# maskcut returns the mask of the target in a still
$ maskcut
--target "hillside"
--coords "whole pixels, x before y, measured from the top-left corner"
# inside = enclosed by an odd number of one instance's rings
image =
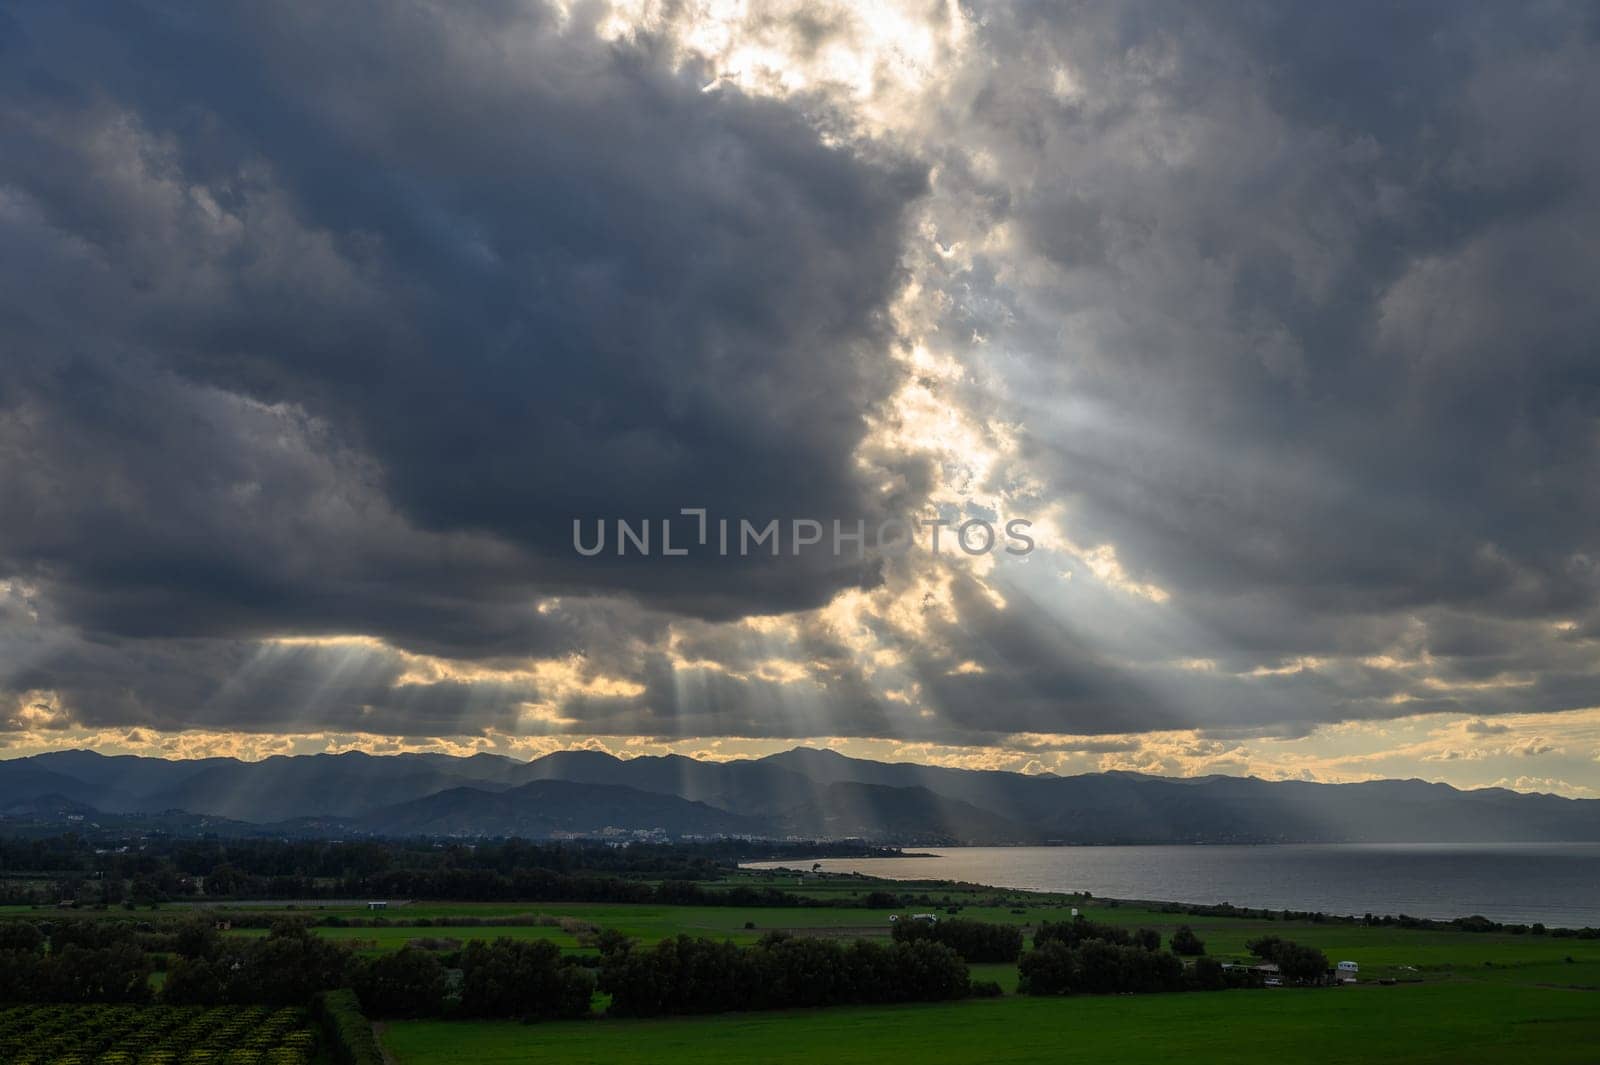
[[[1415,780],[1330,784],[1234,777],[1166,778],[1119,772],[1060,777],[851,759],[830,751],[801,748],[758,759],[717,763],[676,756],[621,759],[596,751],[559,751],[530,762],[483,754],[462,758],[436,754],[279,756],[254,763],[222,758],[180,761],[68,751],[0,761],[0,816],[32,823],[87,813],[132,817],[177,812],[307,834],[357,833],[548,836],[616,829],[660,830],[672,835],[764,835],[774,837],[861,838],[903,843],[1163,843],[1600,841],[1600,802],[1488,789],[1469,791]]]

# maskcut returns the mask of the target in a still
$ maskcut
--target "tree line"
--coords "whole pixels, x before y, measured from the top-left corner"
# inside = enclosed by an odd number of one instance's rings
[[[499,938],[440,953],[411,946],[369,958],[359,957],[346,945],[315,936],[304,921],[280,918],[264,937],[224,936],[210,917],[194,917],[148,932],[131,922],[61,921],[39,925],[25,920],[0,922],[0,1002],[146,1002],[153,999],[148,976],[159,966],[167,972],[158,998],[173,1005],[310,1005],[319,993],[350,987],[370,1017],[462,1017],[543,1020],[587,1017],[596,989],[611,995],[609,1012],[617,1017],[937,1000],[999,992],[997,985],[972,985],[966,964],[952,947],[930,941],[850,944],[770,933],[753,947],[683,936],[646,947],[612,930],[592,936],[600,957],[570,957],[549,941]]]
[[[1182,926],[1173,934],[1170,951],[1163,951],[1159,932],[1146,928],[1132,930],[1079,917],[1065,922],[1043,922],[1034,935],[1034,949],[1019,959],[1019,993],[1035,995],[1152,993],[1262,986],[1262,974],[1246,967],[1226,967],[1204,954],[1204,944],[1189,926]],[[1193,964],[1186,967],[1179,954],[1197,956]]]
[[[1018,959],[1024,943],[1021,926],[964,919],[948,919],[936,921],[909,920],[902,914],[892,927],[892,940],[897,943],[928,941],[951,947],[968,963],[1013,963]]]
[[[598,987],[612,996],[610,1014],[633,1017],[857,1004],[941,1001],[966,997],[974,991],[965,961],[949,946],[927,941],[880,943],[861,939],[845,945],[833,940],[774,932],[748,947],[681,935],[646,948],[616,939],[604,945]],[[983,985],[978,993],[998,992]]]

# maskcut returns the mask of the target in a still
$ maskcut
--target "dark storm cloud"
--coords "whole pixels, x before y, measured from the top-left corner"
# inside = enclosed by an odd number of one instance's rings
[[[996,74],[972,116],[1025,171],[1011,191],[1020,236],[1055,268],[1016,298],[1039,330],[1074,324],[1073,334],[1038,335],[1038,382],[1083,408],[1110,410],[1118,424],[1077,426],[1042,409],[1026,424],[1038,446],[1060,464],[1059,483],[1086,502],[1080,518],[1116,543],[1125,562],[1201,591],[1273,589],[1316,611],[1388,610],[1451,602],[1531,615],[1591,603],[1596,585],[1585,563],[1600,497],[1590,489],[1600,375],[1592,341],[1600,313],[1584,291],[1600,185],[1581,103],[1596,93],[1588,25],[1580,10],[1341,5],[1304,12],[1273,5],[1132,6],[996,19],[993,48],[1027,52],[1035,61]],[[1057,63],[1072,70],[1081,95],[1062,102],[1050,90]]]
[[[1600,91],[1594,18],[1588,6],[1131,4],[985,7],[980,54],[1012,58],[957,73],[944,105],[956,129],[940,166],[941,240],[977,239],[987,226],[1008,225],[1014,243],[947,278],[952,326],[984,334],[993,349],[1024,353],[1006,368],[996,408],[1009,408],[1081,543],[1112,543],[1130,575],[1162,586],[1190,627],[1124,650],[1213,657],[1225,670],[1280,665],[1301,656],[1376,656],[1400,648],[1433,656],[1428,669],[1363,671],[1333,664],[1289,684],[1279,675],[1236,683],[1238,707],[1217,701],[1223,718],[1323,721],[1467,706],[1487,712],[1600,704],[1600,677],[1576,659],[1595,650],[1553,633],[1552,622],[1593,610],[1599,552],[1600,307],[1590,293],[1600,212],[1600,155],[1586,125]],[[1526,690],[1440,692],[1415,686],[1432,672],[1451,682],[1512,670],[1551,672]],[[1206,679],[1198,676],[1171,704],[1207,722]],[[1129,705],[1106,720],[1143,725],[1149,713]]]
[[[0,560],[49,589],[75,623],[130,636],[365,631],[423,650],[472,655],[571,649],[572,640],[532,613],[535,595],[620,589],[683,612],[734,615],[814,604],[871,573],[829,564],[583,563],[570,548],[573,517],[663,517],[691,505],[734,516],[871,516],[878,511],[851,459],[869,413],[895,383],[882,307],[897,285],[902,211],[924,188],[920,171],[866,144],[824,145],[812,115],[729,91],[702,92],[703,73],[676,68],[649,43],[613,47],[538,7],[39,5],[21,8],[2,37],[0,191],[7,367],[0,389],[8,454]]]
[[[0,30],[0,577],[29,592],[0,595],[7,691],[58,692],[78,723],[432,733],[563,730],[623,735],[886,736],[964,743],[1018,732],[1108,734],[1195,727],[1215,736],[1302,736],[1321,723],[1447,711],[1479,716],[1599,705],[1600,304],[1591,297],[1600,219],[1600,145],[1588,130],[1600,93],[1600,23],[1581,5],[1167,3],[972,6],[971,34],[886,146],[861,140],[821,98],[757,99],[727,87],[653,38],[603,45],[586,20],[504,5],[23,6]],[[570,519],[663,517],[689,505],[736,517],[868,517],[919,503],[931,471],[863,434],[901,380],[884,312],[911,269],[936,338],[969,372],[929,391],[1021,445],[978,486],[1023,510],[1054,508],[1076,544],[1112,546],[1126,580],[1168,593],[1150,602],[1081,567],[1065,591],[1039,570],[985,577],[1007,605],[961,573],[913,625],[864,610],[865,638],[801,614],[786,634],[710,622],[814,606],[880,572],[816,559],[740,566],[713,559],[573,560]],[[528,654],[573,662],[576,689],[518,679],[400,683],[409,666],[390,648],[255,642],[285,633],[373,635],[415,652],[501,665]],[[851,20],[816,14],[794,24],[794,40],[847,38]],[[16,722],[65,723],[48,698]],[[906,224],[915,203],[938,248]],[[884,571],[910,586],[916,562]],[[863,665],[881,647],[898,665]]]

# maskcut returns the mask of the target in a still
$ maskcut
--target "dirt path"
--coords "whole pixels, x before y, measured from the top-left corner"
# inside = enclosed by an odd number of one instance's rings
[[[384,1042],[383,1037],[386,1026],[384,1022],[372,1022],[372,1031],[383,1058],[385,1065],[398,1065]]]

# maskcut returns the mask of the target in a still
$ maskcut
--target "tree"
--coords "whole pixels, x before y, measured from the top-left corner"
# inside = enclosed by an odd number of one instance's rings
[[[411,1018],[439,1016],[443,1011],[447,988],[444,966],[432,953],[407,945],[398,951],[377,956],[356,966],[352,974],[352,983],[366,1015],[382,1018]]]
[[[462,989],[461,1008],[463,1015],[481,1017],[513,1017],[526,1020],[582,1017],[589,1013],[594,984],[594,975],[574,965],[564,964],[560,951],[551,941],[520,941],[502,937],[488,943],[476,940],[468,943],[462,955]]]
[[[308,1004],[316,992],[346,986],[351,962],[351,952],[336,943],[310,934],[301,923],[279,922],[265,939],[229,941],[208,957],[184,957],[172,966],[163,989],[163,1000],[177,1004],[209,1005],[223,1003],[298,1006]]]
[[[0,951],[21,951],[33,954],[43,954],[46,936],[30,921],[0,921]]]
[[[1194,964],[1191,974],[1191,983],[1196,990],[1221,990],[1228,986],[1226,975],[1221,963],[1209,957],[1199,957]]]
[[[1021,958],[1018,965],[1019,975],[1018,990],[1020,994],[1029,995],[1065,994],[1077,984],[1076,970],[1077,960],[1072,949],[1061,941],[1051,939],[1041,943]]]
[[[1169,953],[1147,950],[1141,945],[1117,943],[1103,939],[1086,939],[1073,948],[1058,940],[1049,940],[1022,957],[1019,963],[1019,992],[1031,995],[1085,993],[1093,994],[1142,993],[1181,990],[1184,982],[1183,966],[1177,957]]]
[[[1171,948],[1173,953],[1182,956],[1199,956],[1205,953],[1205,944],[1188,925],[1182,925],[1174,933],[1171,939]]]
[[[1324,979],[1330,966],[1326,955],[1319,949],[1285,941],[1275,958],[1283,978],[1288,983],[1314,983]]]
[[[938,922],[928,922],[901,920],[893,926],[892,937],[897,943],[926,940],[950,946],[968,963],[1008,963],[1015,962],[1022,949],[1022,930],[1014,925],[962,919],[954,919]]]
[[[209,960],[197,957],[181,957],[171,964],[161,990],[161,1001],[175,1005],[214,1006],[224,1003],[226,994],[223,980]]]
[[[148,961],[142,951],[130,943],[122,943],[102,949],[86,949],[71,945],[47,956],[34,997],[36,1001],[73,1002],[139,1003],[150,1001],[151,994],[148,982],[150,970]]]
[[[177,954],[186,958],[213,958],[221,948],[221,937],[212,919],[202,915],[184,920],[176,930],[174,938],[174,949]]]
[[[1330,966],[1325,954],[1320,950],[1271,935],[1247,943],[1247,948],[1254,955],[1278,965],[1280,974],[1286,983],[1314,983],[1324,978]]]

